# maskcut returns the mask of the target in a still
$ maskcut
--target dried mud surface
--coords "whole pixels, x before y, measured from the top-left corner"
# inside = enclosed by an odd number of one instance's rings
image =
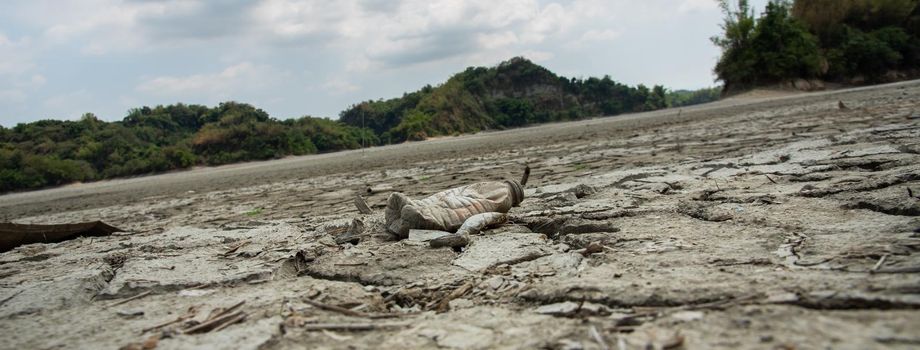
[[[0,348],[235,348],[246,349],[353,348],[431,348],[462,349],[521,348],[586,349],[677,348],[915,348],[920,339],[920,193],[920,81],[875,87],[759,100],[729,100],[705,106],[504,131],[341,153],[220,167],[0,196],[0,219],[28,224],[102,220],[129,231],[112,236],[24,246],[0,255]],[[509,224],[477,235],[465,250],[432,249],[422,240],[393,241],[381,230],[382,208],[391,191],[418,197],[466,183],[519,177],[525,163],[533,169],[522,206],[511,210]],[[352,203],[356,193],[364,196],[375,213],[361,216]],[[357,244],[335,242],[344,234],[356,234]],[[365,230],[348,232],[353,219],[362,220]]]

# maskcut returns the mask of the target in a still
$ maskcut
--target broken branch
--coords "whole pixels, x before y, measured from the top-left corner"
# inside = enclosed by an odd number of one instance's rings
[[[398,327],[405,327],[411,324],[407,322],[402,322],[398,323],[328,323],[310,324],[304,325],[304,329],[308,331],[334,330],[345,331],[357,331],[374,330]]]
[[[778,183],[772,179],[769,175],[765,174],[764,175],[771,183],[776,184]]]
[[[247,316],[248,315],[242,312],[239,312],[237,317],[232,318],[220,325],[214,328],[212,331],[215,332],[219,331],[233,324],[243,321]]]
[[[245,299],[232,306],[208,318],[208,320],[212,320],[220,317],[235,310],[241,306],[245,303]]]
[[[224,256],[228,256],[234,253],[239,249],[244,246],[249,244],[251,242],[247,240],[247,241],[240,242],[240,243],[234,246],[225,252],[220,255]]]
[[[216,317],[209,320],[205,322],[187,329],[181,331],[186,334],[203,333],[211,331],[218,327],[219,327],[232,320],[238,319],[240,315],[246,315],[241,311],[237,311],[237,312]]]
[[[349,316],[360,317],[367,317],[368,315],[364,313],[355,311],[345,308],[333,305],[323,303],[313,300],[304,298],[303,301],[310,305],[324,310],[338,312]]]
[[[128,302],[139,299],[151,294],[153,292],[149,291],[145,291],[136,295],[122,300],[111,304],[104,308],[108,308],[127,303]]]
[[[369,207],[365,199],[359,195],[356,195],[354,199],[354,203],[358,210],[361,214],[372,214],[372,210]]]
[[[874,273],[878,271],[880,267],[884,264],[888,256],[888,254],[884,254],[884,256],[883,254],[877,263],[876,263],[870,271],[870,273]]]
[[[590,328],[590,332],[592,336],[599,345],[602,350],[609,350],[609,348],[605,341],[599,332],[597,328],[597,327],[592,325]]]

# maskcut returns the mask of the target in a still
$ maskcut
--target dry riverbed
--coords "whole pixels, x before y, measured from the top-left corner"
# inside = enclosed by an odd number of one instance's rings
[[[0,254],[0,328],[5,338],[0,348],[230,348],[253,349],[338,348],[434,348],[457,349],[518,348],[583,349],[651,348],[912,348],[920,345],[920,242],[920,81],[878,87],[764,99],[731,99],[711,105],[465,136],[340,153],[220,167],[0,196],[0,220],[24,223],[56,223],[101,220],[129,231],[111,236],[25,246]],[[475,236],[466,250],[432,249],[422,240],[393,241],[380,228],[386,197],[395,190],[417,197],[467,183],[520,177],[525,163],[533,169],[523,204],[510,212],[511,223]],[[366,225],[357,244],[335,242],[356,217]],[[365,197],[375,213],[361,216],[352,202],[357,193]]]

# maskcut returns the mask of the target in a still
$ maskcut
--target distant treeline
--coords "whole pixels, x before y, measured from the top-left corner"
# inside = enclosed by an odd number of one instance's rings
[[[728,92],[758,86],[787,82],[797,79],[814,79],[855,84],[889,81],[918,75],[920,64],[920,0],[798,0],[794,1],[776,0],[769,2],[761,16],[756,17],[747,0],[739,0],[736,7],[728,0],[720,0],[725,17],[722,35],[712,39],[724,52],[714,70]]]
[[[423,139],[427,137],[515,127],[531,124],[640,111],[708,102],[718,98],[720,88],[669,92],[662,87],[628,86],[614,82],[610,77],[578,79],[560,77],[525,59],[515,58],[492,68],[470,68],[437,87],[428,86],[395,99],[363,102],[342,112],[339,121],[306,116],[297,119],[279,120],[248,104],[227,101],[215,107],[180,104],[132,109],[122,121],[106,122],[89,113],[76,121],[43,120],[7,128],[0,126],[0,192],[38,188],[69,183],[160,172],[200,165],[214,165],[351,149],[367,146]]]

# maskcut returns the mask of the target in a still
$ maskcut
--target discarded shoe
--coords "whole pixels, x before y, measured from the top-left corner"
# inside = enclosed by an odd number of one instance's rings
[[[483,182],[460,187],[440,192],[420,200],[414,200],[401,193],[393,193],[389,198],[385,212],[386,226],[388,231],[400,238],[406,238],[410,229],[442,230],[456,233],[468,219],[478,214],[491,213],[506,213],[513,207],[518,206],[525,196],[521,184],[513,180],[498,182]],[[481,229],[498,221],[504,222],[504,214],[500,221],[498,216],[483,216],[468,225],[467,234],[477,227]]]

